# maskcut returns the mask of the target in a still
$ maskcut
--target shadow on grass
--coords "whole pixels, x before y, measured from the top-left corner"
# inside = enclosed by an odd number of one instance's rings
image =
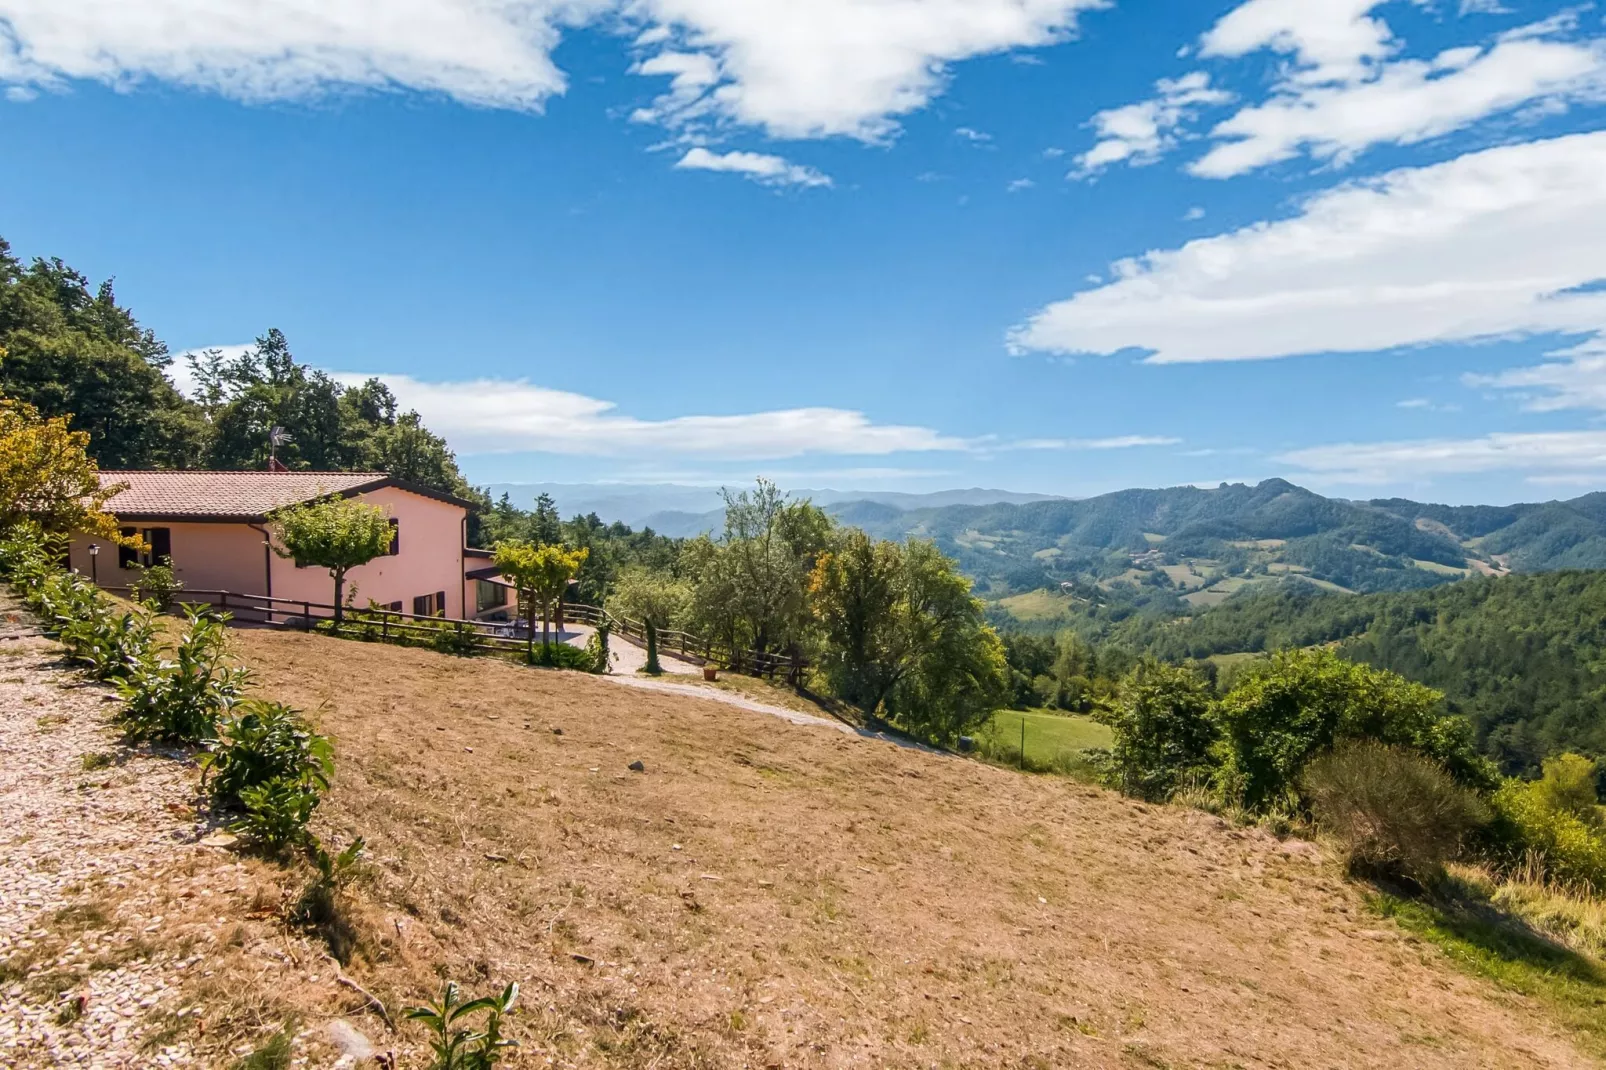
[[[1377,914],[1394,919],[1401,927],[1434,944],[1464,970],[1538,1001],[1560,1022],[1574,1029],[1595,1056],[1606,1056],[1606,967],[1536,930],[1521,919],[1496,908],[1471,889],[1452,882],[1433,896],[1410,897],[1384,885],[1368,896],[1368,904]]]

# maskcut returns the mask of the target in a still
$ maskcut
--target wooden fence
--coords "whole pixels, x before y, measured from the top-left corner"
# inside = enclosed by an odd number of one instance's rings
[[[522,623],[481,621],[406,613],[379,607],[345,607],[341,628],[348,634],[379,641],[496,653],[520,653],[530,645]],[[329,603],[211,590],[183,590],[175,596],[176,603],[203,605],[228,614],[237,621],[261,626],[309,631],[333,623],[336,607]],[[797,651],[785,654],[731,648],[680,630],[662,629],[657,632],[659,652],[702,666],[723,664],[732,671],[771,677],[783,675],[792,686],[799,686],[808,663]],[[598,607],[575,603],[562,606],[562,618],[595,627],[606,624],[612,634],[640,646],[646,646],[646,627],[642,622],[609,613]],[[109,588],[128,594],[128,588]]]

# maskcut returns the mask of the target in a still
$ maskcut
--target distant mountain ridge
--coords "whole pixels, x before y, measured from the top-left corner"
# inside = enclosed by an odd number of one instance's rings
[[[1606,491],[1569,500],[1499,506],[1448,506],[1396,498],[1363,501],[1329,498],[1279,478],[1255,484],[1125,490],[1083,499],[972,488],[923,494],[796,489],[793,495],[812,499],[841,521],[883,538],[930,537],[977,580],[979,593],[995,598],[1065,584],[1130,584],[1171,590],[1186,606],[1208,606],[1257,583],[1296,575],[1322,587],[1365,593],[1430,587],[1474,575],[1606,568]],[[563,516],[586,512],[681,538],[719,529],[723,520],[717,488],[674,485],[497,484],[489,489],[526,506],[542,491],[553,495]]]
[[[918,536],[932,538],[995,596],[1076,581],[1148,583],[1173,588],[1192,605],[1209,605],[1260,579],[1299,574],[1321,585],[1363,592],[1428,587],[1473,575],[1606,567],[1606,494],[1598,493],[1567,501],[1499,506],[1445,506],[1400,499],[1361,501],[1327,498],[1280,478],[1256,484],[1121,491],[1092,498],[902,511],[896,515],[838,505],[834,510],[882,537]]]
[[[594,513],[607,522],[621,522],[636,528],[649,527],[662,534],[683,538],[721,527],[723,512],[720,488],[666,483],[643,484],[494,483],[486,488],[494,499],[506,493],[514,504],[528,509],[541,492],[552,496],[562,517]],[[808,498],[825,508],[841,503],[873,502],[900,510],[947,507],[955,505],[1016,504],[1057,499],[1052,495],[970,487],[925,493],[821,489],[788,489],[793,497]]]

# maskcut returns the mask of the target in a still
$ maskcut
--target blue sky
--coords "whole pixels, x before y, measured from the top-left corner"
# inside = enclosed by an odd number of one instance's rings
[[[300,359],[342,375],[380,374],[454,444],[472,480],[741,482],[763,473],[790,485],[924,489],[978,485],[1063,493],[1283,476],[1330,494],[1492,502],[1569,496],[1606,487],[1606,24],[1595,6],[1486,0],[1146,0],[321,0],[0,0],[0,231],[21,255],[58,255],[94,277],[115,275],[120,296],[177,351],[241,344],[277,325]]]

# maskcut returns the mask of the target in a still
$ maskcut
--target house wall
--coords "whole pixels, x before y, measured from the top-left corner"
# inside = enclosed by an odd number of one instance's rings
[[[197,590],[219,590],[249,594],[264,594],[266,558],[263,534],[243,524],[149,521],[128,522],[126,526],[138,528],[166,527],[171,533],[173,563],[179,578],[187,587]],[[85,576],[95,576],[101,585],[109,587],[128,587],[138,580],[138,570],[118,568],[118,548],[102,539],[97,540],[78,535],[72,542],[70,552],[71,566]],[[88,546],[92,542],[99,542],[100,552],[92,568]]]
[[[464,509],[395,488],[383,488],[357,496],[360,500],[386,509],[399,522],[400,554],[378,558],[347,573],[347,595],[356,587],[355,604],[402,602],[402,611],[411,613],[414,597],[445,592],[447,617],[464,618],[465,594],[462,553]],[[168,527],[171,531],[173,564],[179,579],[190,589],[261,595],[269,593],[266,569],[271,568],[271,595],[280,598],[326,603],[333,600],[333,583],[326,568],[297,569],[294,562],[270,553],[266,561],[263,533],[245,524],[145,521],[128,523],[128,527]],[[103,544],[95,572],[102,586],[128,586],[137,579],[136,571],[117,568],[117,547]],[[87,545],[93,540],[78,535],[71,546],[71,565],[83,574],[92,575]]]

